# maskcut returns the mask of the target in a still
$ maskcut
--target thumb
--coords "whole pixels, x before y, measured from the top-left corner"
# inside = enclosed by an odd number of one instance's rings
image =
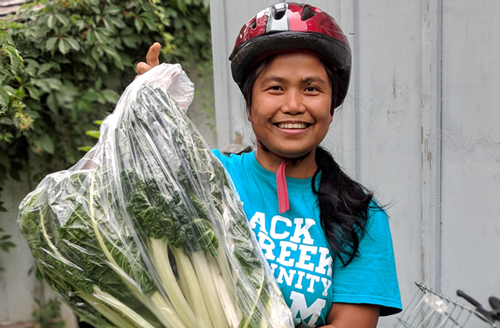
[[[161,49],[161,45],[159,42],[155,42],[149,49],[147,54],[146,57],[147,64],[152,67],[159,65],[159,56]]]

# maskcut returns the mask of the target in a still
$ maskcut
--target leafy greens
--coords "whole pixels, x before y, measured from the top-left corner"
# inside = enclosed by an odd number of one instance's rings
[[[291,315],[267,269],[265,260],[251,233],[240,202],[222,165],[212,154],[196,129],[186,117],[164,83],[180,72],[180,66],[164,64],[145,74],[131,84],[123,94],[114,112],[103,123],[98,144],[72,168],[49,175],[21,202],[19,220],[21,231],[29,245],[42,276],[83,319],[98,327],[230,328],[261,327],[294,327]]]

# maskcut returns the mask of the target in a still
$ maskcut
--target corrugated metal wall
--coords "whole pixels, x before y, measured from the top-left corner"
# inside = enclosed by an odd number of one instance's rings
[[[460,288],[474,296],[486,307],[488,296],[500,296],[500,94],[500,23],[500,2],[493,0],[353,0],[310,0],[311,4],[320,7],[334,16],[348,35],[354,54],[354,71],[347,103],[335,115],[329,136],[325,142],[348,172],[374,191],[381,203],[388,204],[403,302],[407,305],[416,290],[413,281],[421,281],[456,300],[455,291]],[[211,5],[214,53],[214,68],[218,146],[223,147],[234,140],[236,133],[242,134],[246,143],[254,143],[250,125],[246,122],[242,97],[230,74],[228,57],[241,26],[260,10],[276,1],[212,0]],[[396,318],[381,319],[380,327],[390,327]],[[471,321],[472,327],[483,327],[482,322]]]

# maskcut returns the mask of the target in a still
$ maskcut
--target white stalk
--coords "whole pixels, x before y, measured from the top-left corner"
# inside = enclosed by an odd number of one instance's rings
[[[199,283],[197,275],[194,270],[190,260],[181,248],[172,247],[171,250],[174,255],[178,269],[179,276],[184,276],[184,280],[189,281],[189,289],[191,293],[191,298],[193,302],[193,307],[199,322],[199,328],[219,328],[215,325],[212,325],[212,321],[210,315],[201,287]]]
[[[150,248],[152,252],[154,264],[160,277],[160,279],[174,310],[175,310],[186,327],[198,327],[195,314],[186,300],[178,284],[175,276],[170,265],[169,257],[166,243],[161,239],[150,238]]]
[[[208,307],[213,324],[217,328],[229,328],[229,323],[225,316],[223,308],[219,299],[216,286],[214,283],[214,279],[212,274],[212,270],[209,266],[207,259],[204,253],[200,251],[196,252],[192,252],[191,255],[194,267],[198,276],[201,288],[202,288],[203,296]]]
[[[216,290],[227,320],[229,323],[230,327],[238,327],[241,320],[241,312],[236,310],[240,308],[234,303],[231,297],[231,294],[228,290],[228,288],[236,288],[236,284],[227,284],[223,276],[219,267],[216,262],[212,257],[207,260],[212,271],[213,282],[215,286],[217,286]],[[240,315],[237,314],[240,313]]]
[[[93,200],[95,178],[93,178],[89,188],[89,215],[94,232],[101,249],[108,260],[112,269],[119,274],[122,280],[142,303],[155,314],[156,317],[168,328],[185,328],[185,327],[180,320],[177,315],[164,316],[164,312],[170,312],[165,310],[165,306],[168,307],[168,303],[159,301],[158,296],[161,297],[157,290],[150,300],[146,295],[144,295],[135,281],[118,265],[105,244],[97,224],[94,212],[94,198]],[[94,170],[94,177],[96,173]]]
[[[94,292],[93,296],[100,300],[109,306],[122,313],[127,317],[134,322],[136,322],[139,327],[146,328],[155,328],[138,314],[114,297],[108,293],[101,290],[98,286],[94,285]]]
[[[165,300],[159,292],[156,292],[150,297],[153,302],[159,309],[162,313],[163,317],[168,319],[167,327],[176,328],[190,328],[190,326],[185,326],[183,322],[180,319],[177,313],[172,310],[172,308]]]
[[[85,300],[88,303],[107,319],[115,326],[118,328],[140,328],[139,324],[135,322],[131,322],[124,318],[106,305],[95,297],[84,292],[79,292],[78,296]]]

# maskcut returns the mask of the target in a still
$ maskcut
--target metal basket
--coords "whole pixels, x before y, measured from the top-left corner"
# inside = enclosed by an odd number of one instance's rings
[[[450,328],[455,327],[464,328],[472,314],[476,315],[492,327],[497,327],[494,323],[489,322],[485,317],[474,309],[466,306],[448,298],[432,290],[421,283],[415,282],[419,289],[409,304],[396,323],[395,328]]]

